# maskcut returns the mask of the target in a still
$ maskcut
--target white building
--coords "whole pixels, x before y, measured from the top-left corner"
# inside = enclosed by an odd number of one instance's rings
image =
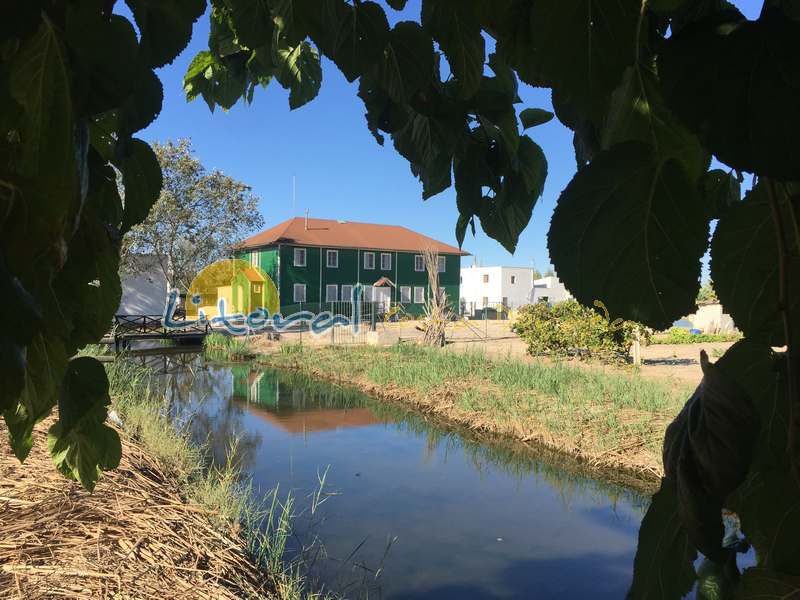
[[[133,315],[161,315],[164,311],[168,287],[166,277],[153,256],[140,257],[138,267],[135,274],[120,273],[122,291],[121,302],[116,314]]]
[[[532,302],[537,302],[541,301],[553,304],[571,299],[572,296],[559,279],[555,276],[547,276],[533,281],[533,285]]]
[[[472,315],[484,308],[488,307],[498,309],[502,306],[508,309],[515,309],[532,302],[533,284],[533,272],[532,268],[499,266],[487,267],[479,267],[475,265],[461,269],[460,289],[461,303],[466,314]]]

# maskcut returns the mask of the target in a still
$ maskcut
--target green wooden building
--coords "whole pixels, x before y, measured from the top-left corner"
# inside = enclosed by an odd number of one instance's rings
[[[416,316],[422,313],[425,302],[431,293],[422,252],[429,247],[439,253],[439,284],[455,311],[459,301],[460,257],[468,254],[460,249],[399,226],[297,217],[290,219],[245,240],[238,249],[237,256],[264,270],[273,280],[278,288],[281,310],[284,315],[302,309],[315,311],[333,308],[333,303],[350,302],[353,285],[362,284],[364,291],[364,301],[377,303],[386,309],[400,305],[405,313]]]

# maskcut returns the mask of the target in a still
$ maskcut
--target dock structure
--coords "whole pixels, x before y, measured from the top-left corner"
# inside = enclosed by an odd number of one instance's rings
[[[204,338],[212,329],[209,323],[200,324],[196,323],[180,329],[173,329],[164,327],[161,315],[128,315],[120,314],[115,316],[114,321],[115,325],[113,334],[115,351],[117,353],[128,348],[131,341],[169,340],[184,344],[202,344]]]

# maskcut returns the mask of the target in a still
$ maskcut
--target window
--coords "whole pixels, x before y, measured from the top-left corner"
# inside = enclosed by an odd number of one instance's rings
[[[363,286],[363,301],[368,302],[374,302],[374,291],[373,286]]]
[[[329,268],[338,268],[338,250],[326,250],[326,266]]]
[[[306,301],[306,284],[294,284],[293,291],[293,301],[296,303],[301,303]]]
[[[425,302],[425,287],[414,287],[414,303],[420,304]]]
[[[462,284],[463,284],[463,276],[460,276],[459,279],[459,283]]]
[[[254,283],[253,286],[253,292],[256,293],[261,293],[262,289],[262,284]]]
[[[508,299],[507,297],[503,297],[502,300],[502,306],[508,308]]]
[[[515,275],[511,275],[510,282],[513,286],[516,282],[516,277]]]
[[[259,252],[255,251],[257,252],[251,252],[250,255],[250,261],[251,265],[258,267],[259,265]]]
[[[411,286],[400,286],[400,303],[411,303]]]
[[[444,287],[439,287],[438,290],[439,298],[442,302],[446,300],[446,291]]]
[[[547,296],[540,296],[539,299],[540,302],[548,303],[549,301],[549,297]]]
[[[341,301],[348,302],[352,302],[352,297],[353,285],[341,285]]]
[[[306,266],[306,248],[295,248],[294,251],[294,263],[293,263],[295,267],[302,267]]]
[[[484,274],[482,278],[484,284],[485,283],[489,283],[489,276],[488,274]]]
[[[488,297],[483,297],[482,300],[482,306],[485,307],[483,308],[488,307],[489,302]]]
[[[325,296],[326,298],[325,302],[334,302],[338,301],[338,286],[334,284],[326,285],[326,292]]]
[[[446,257],[442,256],[438,257],[437,269],[439,273],[444,273],[446,270]]]
[[[414,265],[415,271],[420,272],[424,271],[425,270],[424,265],[424,260],[422,255],[415,255],[414,260]]]
[[[380,260],[381,270],[391,270],[392,266],[392,255],[389,253],[381,253]]]
[[[367,270],[373,270],[375,267],[375,252],[365,252],[363,256],[363,268]]]

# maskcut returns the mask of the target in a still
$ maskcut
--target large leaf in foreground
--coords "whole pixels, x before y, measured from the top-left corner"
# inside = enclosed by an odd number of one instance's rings
[[[283,87],[290,90],[289,103],[291,109],[295,109],[305,104],[317,96],[321,85],[322,77],[319,54],[308,42],[302,42],[293,48],[280,42],[275,50],[276,76]]]
[[[632,584],[627,596],[628,600],[678,600],[690,591],[696,579],[693,562],[696,557],[696,552],[689,539],[680,519],[678,500],[673,482],[662,480],[661,489],[653,497],[649,508],[640,526],[638,546],[634,564],[634,575]]]
[[[459,84],[459,95],[463,98],[468,98],[476,92],[481,82],[485,53],[485,46],[479,19],[478,4],[475,0],[424,0],[422,6],[422,24],[439,44],[448,59],[452,72]]]
[[[206,0],[126,0],[140,30],[140,55],[148,67],[159,67],[172,62],[188,43],[191,37],[193,24],[203,13],[206,7]]]
[[[121,444],[117,432],[103,423],[107,416],[107,407],[110,403],[108,378],[102,364],[92,357],[80,357],[70,361],[66,371],[59,400],[59,419],[50,429],[48,435],[48,445],[50,453],[57,467],[63,474],[80,482],[87,490],[92,491],[101,471],[116,468],[121,458]]]
[[[560,197],[552,219],[548,239],[550,254],[560,276],[574,296],[588,307],[596,300],[604,302],[612,316],[639,321],[658,329],[666,328],[676,319],[693,312],[699,287],[700,261],[707,247],[708,219],[699,199],[697,189],[678,160],[659,160],[650,146],[639,142],[627,142],[602,153],[589,165],[577,173]]]
[[[797,159],[796,147],[800,131],[800,55],[797,51],[797,41],[800,37],[800,24],[789,19],[776,9],[766,10],[758,21],[689,27],[683,32],[668,39],[659,60],[659,70],[665,95],[670,105],[692,130],[700,136],[714,155],[735,169],[788,180],[800,180],[800,163]]]
[[[771,211],[769,206],[767,186],[762,182],[747,194],[744,200],[732,206],[721,217],[714,234],[711,246],[712,254],[711,271],[716,290],[722,303],[737,325],[749,338],[766,340],[780,346],[785,343],[781,318],[778,308],[779,271],[778,250]],[[788,309],[796,315],[800,307],[800,260],[794,252],[789,263]],[[785,206],[788,201],[783,186],[775,185],[776,203]],[[788,211],[783,222],[791,223]],[[788,244],[789,251],[794,248],[795,244]]]
[[[635,33],[641,5],[637,0],[622,0],[615,2],[600,0],[586,0],[566,2],[559,0],[514,0],[498,40],[498,53],[517,69],[520,79],[532,85],[550,87],[570,95],[571,99],[582,112],[594,120],[599,121],[605,106],[606,97],[617,85],[625,67],[635,59]]]

